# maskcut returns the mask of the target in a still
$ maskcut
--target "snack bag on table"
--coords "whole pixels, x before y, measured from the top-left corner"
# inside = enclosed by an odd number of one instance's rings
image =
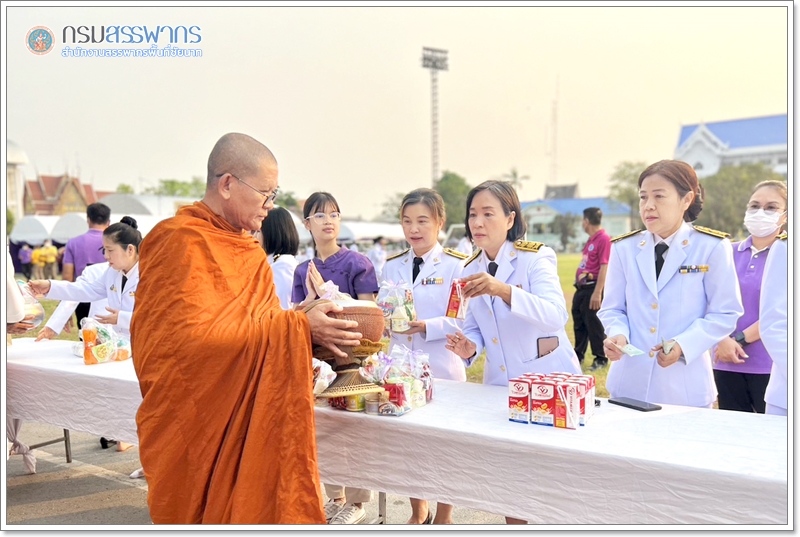
[[[84,344],[84,361],[85,365],[91,365],[113,361],[123,361],[131,357],[130,342],[126,339],[118,336],[110,325],[102,324],[95,319],[87,317],[81,321],[81,334]]]

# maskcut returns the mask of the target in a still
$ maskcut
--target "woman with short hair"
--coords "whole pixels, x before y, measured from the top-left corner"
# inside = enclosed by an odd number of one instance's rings
[[[640,215],[646,230],[638,230],[613,239],[605,295],[598,315],[608,336],[604,341],[604,350],[611,363],[606,385],[611,397],[627,397],[649,402],[710,408],[717,396],[713,375],[709,350],[733,331],[743,310],[730,242],[725,233],[691,225],[703,208],[703,193],[694,170],[686,162],[663,160],[649,166],[639,177]]]

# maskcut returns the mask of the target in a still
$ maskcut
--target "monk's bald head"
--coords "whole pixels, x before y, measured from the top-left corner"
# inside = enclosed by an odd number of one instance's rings
[[[228,133],[221,137],[216,143],[209,156],[207,168],[207,190],[215,185],[220,175],[228,173],[238,177],[248,177],[256,174],[265,167],[270,168],[277,168],[277,162],[271,151],[263,144],[250,136],[239,133]]]

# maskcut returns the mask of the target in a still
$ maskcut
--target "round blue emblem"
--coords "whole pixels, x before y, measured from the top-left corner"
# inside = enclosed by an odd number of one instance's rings
[[[53,35],[49,28],[42,26],[36,26],[29,31],[26,37],[26,44],[30,52],[31,52],[37,55],[43,55],[48,53],[53,49],[55,42]]]

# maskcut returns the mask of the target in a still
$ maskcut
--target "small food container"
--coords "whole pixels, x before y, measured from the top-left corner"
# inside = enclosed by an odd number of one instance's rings
[[[365,402],[365,412],[368,414],[372,414],[376,415],[379,414],[379,407],[381,400],[380,393],[372,393],[364,396]]]
[[[345,396],[346,409],[349,411],[358,412],[365,411],[365,397],[362,393],[362,395],[349,395]]]

